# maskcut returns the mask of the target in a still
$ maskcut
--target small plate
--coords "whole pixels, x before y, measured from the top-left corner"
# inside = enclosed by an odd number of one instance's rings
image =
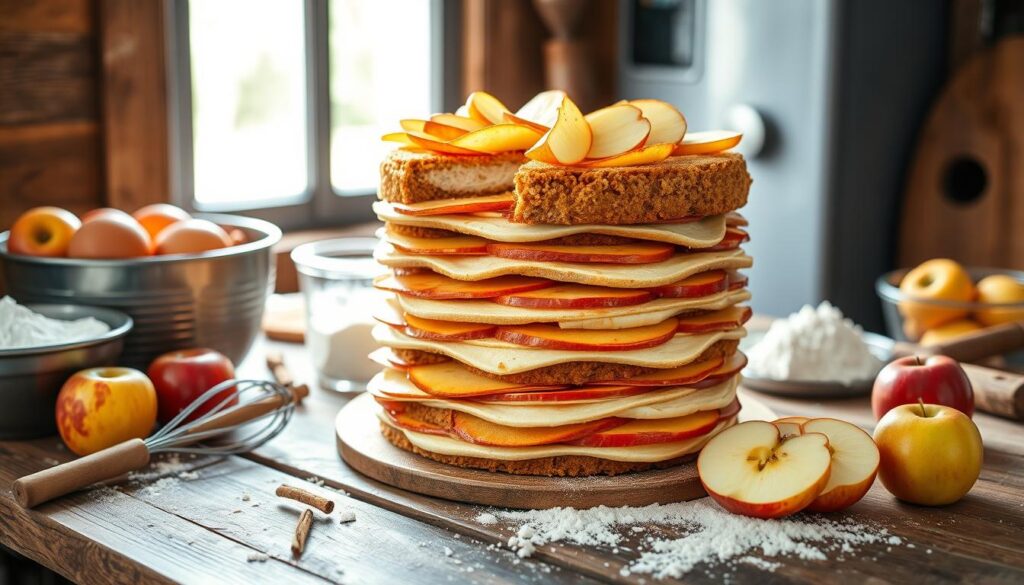
[[[743,385],[750,389],[780,396],[806,398],[845,398],[862,396],[870,393],[873,385],[874,378],[856,381],[848,384],[831,381],[780,380],[750,376],[744,369]],[[892,360],[894,341],[882,335],[866,332],[861,336],[873,354],[885,363]],[[766,331],[751,331],[746,338],[741,341],[740,349],[747,352],[764,338]]]

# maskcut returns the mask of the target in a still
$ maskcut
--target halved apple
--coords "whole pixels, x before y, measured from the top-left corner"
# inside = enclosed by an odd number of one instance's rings
[[[514,114],[506,113],[505,120],[514,123],[530,126],[542,132],[549,130],[557,120],[559,107],[567,94],[561,90],[548,90],[539,93],[532,98]]]
[[[510,209],[515,203],[514,195],[510,193],[504,193],[493,195],[455,199],[443,199],[410,204],[394,203],[390,204],[395,211],[404,215],[425,216],[475,213],[490,211],[501,211]]]
[[[521,292],[495,297],[494,302],[510,306],[548,309],[557,308],[599,308],[629,306],[643,303],[653,299],[655,295],[649,291],[641,289],[628,289],[572,284],[562,284],[534,291]],[[726,281],[723,274],[722,282]]]
[[[777,419],[772,422],[780,429],[780,433],[784,436],[796,436],[802,434],[801,425],[809,420],[807,417],[794,416]]]
[[[665,419],[633,420],[611,429],[603,430],[569,442],[570,444],[597,447],[624,447],[681,441],[706,434],[716,426],[720,419],[719,410],[700,411],[689,415]]]
[[[585,120],[589,124],[593,137],[586,159],[598,159],[612,157],[638,149],[643,145],[651,131],[651,122],[645,118],[639,108],[625,104],[606,107],[586,115]]]
[[[408,336],[424,339],[443,341],[459,341],[492,337],[498,327],[493,325],[450,321],[420,318],[407,313],[404,317],[407,324],[405,331]]]
[[[879,451],[871,436],[857,426],[840,420],[829,418],[820,418],[807,421],[802,424],[802,433],[819,433],[828,437],[832,458],[831,471],[828,482],[814,501],[806,508],[810,511],[821,512],[831,512],[845,509],[860,500],[870,488],[875,478],[880,461]]]
[[[553,164],[572,165],[584,160],[591,146],[593,138],[592,132],[582,113],[569,97],[564,96],[558,109],[558,116],[553,126],[541,138],[534,146],[525,153],[527,158]]]
[[[725,291],[728,287],[729,282],[727,273],[722,270],[714,270],[700,273],[679,281],[650,289],[654,293],[661,297],[674,298],[696,298],[715,294]]]
[[[389,242],[399,251],[407,254],[420,255],[487,255],[487,239],[471,236],[458,236],[435,238],[427,238],[402,235],[395,237],[395,241]]]
[[[497,277],[476,281],[460,281],[432,272],[418,272],[413,274],[397,275],[383,275],[373,280],[376,288],[411,296],[432,299],[476,299],[491,298],[523,291],[535,290],[554,285],[552,280],[514,275]]]
[[[648,387],[689,386],[701,381],[713,373],[720,372],[722,367],[727,361],[719,356],[673,368],[661,369],[657,371],[632,377],[627,379],[593,382],[593,385],[628,385]]]
[[[730,512],[760,518],[779,518],[801,511],[813,502],[828,482],[832,465],[832,459],[827,436],[816,432],[790,437],[782,437],[778,428],[770,422],[749,421],[726,429],[711,439],[702,450],[698,458],[698,473],[705,490],[717,503]]]
[[[650,391],[651,388],[628,386],[591,386],[571,388],[560,390],[513,392],[489,395],[476,399],[481,402],[559,402],[587,400],[600,400],[637,395]]]
[[[415,145],[432,151],[446,154],[461,155],[473,155],[477,156],[487,154],[487,153],[457,146],[438,140],[431,136],[424,134],[410,132],[406,133],[410,141]]]
[[[695,132],[686,135],[680,143],[676,144],[672,154],[677,156],[683,155],[709,154],[726,150],[739,144],[742,138],[742,133],[728,131],[717,130],[713,131]]]
[[[673,149],[676,145],[668,144],[655,144],[644,148],[616,156],[602,159],[589,160],[584,163],[584,166],[599,168],[625,166],[633,166],[645,164],[653,164],[661,161],[669,157],[672,153]],[[667,221],[661,223],[681,223],[677,220]]]
[[[678,326],[676,318],[671,318],[655,325],[625,329],[609,330],[572,330],[562,329],[554,324],[543,324],[539,323],[517,326],[500,326],[494,335],[497,339],[518,345],[553,349],[583,351],[622,351],[646,348],[664,344],[675,335]]]
[[[679,318],[678,333],[693,334],[730,330],[740,327],[749,320],[752,315],[751,307],[741,306],[733,306],[723,309],[701,314],[691,315]]]
[[[628,103],[640,109],[644,117],[651,122],[651,132],[647,139],[647,144],[660,144],[664,143],[675,144],[682,140],[686,132],[687,124],[684,116],[677,108],[665,101],[653,99],[639,99],[633,100]]]
[[[675,251],[675,247],[670,244],[655,242],[640,242],[632,244],[578,246],[568,245],[552,245],[537,243],[489,243],[486,250],[492,255],[511,259],[553,262],[588,263],[642,264],[661,262],[671,257]]]
[[[455,114],[444,113],[431,116],[430,121],[470,132],[486,127],[488,124],[471,118]]]
[[[501,425],[461,412],[456,411],[453,415],[453,433],[465,441],[476,444],[506,447],[518,447],[562,443],[623,424],[626,419],[608,418],[588,422],[549,427],[512,427]]]
[[[392,423],[400,428],[416,432],[435,435],[443,435],[447,436],[449,433],[448,429],[442,427],[437,425],[416,419],[403,412],[393,413],[385,409],[386,415]]]
[[[504,113],[509,111],[507,107],[499,100],[491,94],[481,91],[475,91],[470,94],[467,99],[466,106],[467,112],[470,118],[490,124],[502,124]]]
[[[567,387],[555,385],[529,385],[509,383],[494,379],[475,373],[456,361],[451,361],[434,364],[416,365],[407,370],[409,382],[427,394],[445,398],[463,398],[515,392],[558,390]]]

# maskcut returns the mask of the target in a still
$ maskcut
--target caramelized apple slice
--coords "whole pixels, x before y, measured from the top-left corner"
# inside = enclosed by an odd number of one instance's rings
[[[394,132],[383,135],[381,138],[382,141],[399,143],[408,146],[415,146],[415,144],[406,132]]]
[[[723,151],[734,147],[739,144],[742,138],[742,134],[730,131],[717,130],[713,131],[696,132],[687,134],[682,141],[676,145],[672,154],[676,156],[683,155],[708,154]]]
[[[505,123],[490,126],[471,132],[462,135],[449,142],[450,145],[493,154],[512,151],[526,150],[533,146],[541,137],[542,133],[530,127]]]
[[[722,383],[739,373],[747,365],[747,357],[741,352],[738,351],[733,354],[724,360],[722,365],[711,373],[704,379],[690,385],[690,386],[698,389],[712,387]]]
[[[717,373],[725,361],[722,357],[717,357],[674,368],[660,370],[626,379],[612,381],[594,382],[593,385],[605,385],[662,386],[678,386],[691,385],[704,379],[713,373]]]
[[[385,409],[386,416],[397,427],[408,430],[421,433],[437,435],[449,435],[448,429],[437,425],[416,419],[403,412],[393,413]]]
[[[514,114],[506,112],[503,117],[504,123],[513,124],[530,128],[539,132],[542,134],[548,131],[550,128],[520,117]]]
[[[582,423],[550,427],[510,427],[498,424],[461,412],[453,412],[453,433],[464,441],[477,444],[506,447],[520,447],[567,442],[576,439],[623,424],[625,419],[608,418]]]
[[[446,154],[461,155],[483,155],[487,153],[456,146],[437,140],[433,137],[427,134],[407,133],[409,140],[415,145],[432,151]]]
[[[487,250],[492,255],[511,259],[553,262],[635,264],[643,264],[661,262],[671,257],[675,250],[674,245],[655,242],[641,242],[633,244],[579,246],[567,245],[552,245],[536,243],[488,243]]]
[[[696,298],[716,294],[726,290],[729,283],[727,273],[722,270],[713,270],[706,272],[700,273],[676,282],[651,289],[653,293],[661,297],[674,298]]]
[[[708,248],[690,249],[693,252],[707,252],[732,250],[738,248],[741,244],[750,240],[749,234],[745,231],[737,227],[728,227],[722,240],[714,246]]]
[[[383,275],[375,279],[374,284],[376,288],[411,296],[432,299],[474,299],[491,298],[518,292],[535,290],[554,285],[552,280],[514,275],[497,277],[478,281],[460,281],[432,272],[418,272],[413,274],[397,275]]]
[[[593,137],[591,145],[587,155],[587,159],[598,159],[612,157],[638,149],[643,145],[651,131],[651,123],[643,115],[639,108],[625,104],[606,107],[586,115],[585,120],[590,126]]]
[[[752,314],[750,307],[742,306],[733,306],[723,309],[702,314],[692,315],[679,318],[678,333],[692,334],[731,330],[741,326],[749,320]]]
[[[749,225],[749,223],[745,217],[741,214],[737,212],[733,211],[726,214],[726,225],[729,227],[744,227]]]
[[[474,213],[497,210],[501,211],[510,209],[516,203],[513,193],[503,193],[494,195],[468,198],[435,200],[411,204],[394,203],[390,204],[396,212],[406,215],[425,216]]]
[[[745,274],[734,271],[729,271],[729,285],[728,290],[731,291],[739,290],[747,286],[748,282],[748,278]]]
[[[521,292],[495,297],[494,302],[510,306],[546,309],[622,307],[644,303],[654,298],[654,293],[641,289],[628,289],[572,284],[562,284],[534,291]],[[721,280],[725,281],[724,272]]]
[[[395,235],[388,239],[394,247],[403,253],[417,255],[487,255],[487,239],[471,236],[458,236],[435,238],[429,238],[401,235]]]
[[[670,156],[675,145],[669,144],[654,144],[654,145],[620,155],[602,159],[590,160],[586,161],[582,166],[593,167],[608,167],[631,166],[646,164],[653,164],[662,161]]]
[[[469,117],[488,124],[502,124],[504,113],[509,111],[507,107],[499,100],[491,94],[481,91],[477,91],[470,94],[467,99],[466,106]]]
[[[678,327],[678,321],[673,317],[655,325],[613,330],[571,330],[563,329],[553,324],[533,324],[518,326],[500,326],[495,334],[495,338],[517,345],[565,350],[588,351],[623,351],[653,347],[665,343],[674,336]]]
[[[565,388],[565,386],[515,384],[489,378],[473,372],[460,363],[452,361],[435,364],[415,365],[408,369],[408,379],[415,386],[424,392],[433,396],[448,398],[464,398],[514,392],[523,392],[537,390],[555,390]]]
[[[497,329],[494,325],[427,319],[408,314],[404,315],[407,325],[404,332],[411,337],[441,341],[457,341],[492,337]]]
[[[450,141],[467,134],[467,130],[429,120],[424,122],[422,132],[437,138],[443,141]]]
[[[627,103],[640,109],[644,117],[651,122],[651,132],[647,139],[647,144],[661,144],[665,143],[674,144],[680,142],[686,133],[687,123],[682,113],[672,105],[662,100],[650,99],[636,99]]]
[[[513,119],[515,123],[524,123],[524,125],[531,125],[536,129],[545,132],[553,126],[558,117],[558,109],[567,94],[561,90],[549,90],[536,94],[514,114],[505,114],[505,120]]]
[[[571,165],[581,162],[586,156],[592,143],[593,137],[590,127],[577,106],[569,97],[564,96],[558,109],[558,116],[554,124],[530,150],[526,151],[527,158],[553,164]]]
[[[470,118],[454,114],[443,113],[431,116],[430,121],[463,130],[469,132],[477,130],[485,127],[489,124]]]
[[[514,392],[490,395],[476,399],[481,402],[558,402],[588,400],[599,400],[637,395],[650,391],[650,387],[637,387],[636,386],[591,386],[558,390],[522,392]]]
[[[642,420],[633,420],[614,428],[596,432],[576,440],[570,441],[570,444],[597,447],[624,447],[681,441],[706,434],[716,427],[720,418],[719,410],[701,411],[685,416],[664,419]]]

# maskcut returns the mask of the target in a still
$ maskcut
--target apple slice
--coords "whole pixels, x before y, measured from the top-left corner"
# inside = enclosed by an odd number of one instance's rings
[[[373,361],[385,367],[405,371],[415,365],[406,361],[397,356],[390,348],[382,347],[370,353],[368,357]]]
[[[588,422],[549,427],[510,427],[494,423],[456,410],[453,414],[453,433],[464,441],[477,444],[505,447],[518,447],[562,443],[623,424],[626,419],[608,418]]]
[[[449,433],[447,429],[437,425],[416,419],[403,412],[399,412],[393,413],[385,409],[386,417],[396,426],[400,428],[416,432],[435,435],[443,435],[447,436]]]
[[[503,123],[486,127],[472,132],[466,133],[452,140],[448,144],[462,148],[493,154],[512,151],[526,150],[533,146],[543,134],[529,127],[507,123]]]
[[[509,383],[487,377],[471,371],[462,364],[455,361],[450,361],[435,364],[415,365],[407,370],[409,382],[427,394],[447,398],[465,398],[515,392],[558,390],[567,387],[555,385],[529,385]]]
[[[669,259],[675,251],[675,247],[670,244],[654,242],[640,242],[631,244],[578,246],[568,245],[550,245],[538,243],[492,243],[487,245],[487,251],[492,255],[510,259],[549,262],[633,264],[644,264],[660,262]]]
[[[410,141],[415,145],[432,151],[446,154],[461,155],[471,155],[480,156],[488,153],[452,145],[446,142],[440,141],[429,135],[409,132],[407,135]]]
[[[641,289],[628,289],[572,284],[562,284],[534,291],[520,292],[493,298],[494,302],[510,306],[546,309],[587,308],[600,308],[629,306],[644,303],[654,298],[654,293]]]
[[[415,146],[415,145],[406,132],[392,132],[382,136],[380,140],[388,142],[394,142],[409,146]]]
[[[830,418],[820,418],[803,422],[802,433],[821,433],[827,437],[832,454],[832,465],[828,483],[807,509],[816,512],[833,512],[847,508],[861,499],[873,484],[880,462],[879,451],[871,436],[858,427],[847,422]]]
[[[828,483],[832,461],[828,438],[822,433],[806,433],[799,436],[783,438],[775,424],[761,421],[749,421],[726,429],[711,439],[702,450],[698,458],[698,473],[705,490],[717,503],[730,512],[760,518],[779,518],[799,512],[812,503]]]
[[[518,345],[553,349],[583,351],[624,351],[652,347],[666,343],[675,335],[678,324],[674,317],[655,325],[615,330],[571,330],[563,329],[553,324],[533,324],[518,326],[500,326],[495,334],[497,339]]]
[[[431,116],[430,121],[470,132],[486,127],[488,124],[474,119],[459,115],[444,113]]]
[[[390,204],[396,212],[406,215],[421,216],[426,216],[473,213],[489,211],[501,211],[510,209],[515,203],[514,195],[510,193],[499,194],[477,197],[453,199],[442,199],[411,204],[394,203]]]
[[[487,239],[471,236],[458,236],[435,238],[429,238],[392,234],[387,239],[399,251],[407,254],[420,255],[487,255]]]
[[[467,134],[467,130],[429,120],[424,122],[422,132],[444,141],[450,141]]]
[[[661,297],[674,298],[694,298],[712,295],[725,291],[728,287],[729,282],[727,273],[722,270],[714,270],[700,273],[679,281],[651,289],[651,292]]]
[[[753,313],[749,306],[732,306],[724,309],[679,318],[678,333],[692,334],[731,330],[740,327],[749,320]]]
[[[651,131],[651,123],[643,115],[640,109],[631,105],[613,105],[585,115],[585,120],[590,126],[593,137],[586,159],[598,159],[612,157],[638,149],[643,145]]]
[[[568,95],[562,90],[549,90],[536,94],[514,114],[506,113],[505,117],[506,121],[531,126],[543,133],[550,129],[555,123],[558,117],[558,109],[562,102]]]
[[[404,275],[383,275],[376,278],[373,283],[376,288],[410,296],[439,300],[450,299],[476,299],[491,298],[523,291],[535,290],[554,285],[552,280],[514,275],[496,277],[477,281],[460,281],[432,272],[418,272]]]
[[[570,444],[595,447],[623,447],[680,441],[707,434],[717,425],[720,419],[719,411],[717,410],[701,411],[685,416],[663,419],[633,420],[611,429],[599,431],[569,442]]]
[[[733,211],[726,214],[726,225],[729,227],[744,227],[750,224],[744,216],[737,212]]]
[[[441,341],[457,341],[492,337],[497,329],[494,325],[427,319],[408,314],[404,315],[407,325],[404,332],[411,337]]]
[[[694,132],[686,135],[680,143],[676,144],[672,154],[676,156],[685,155],[708,154],[723,151],[734,147],[739,144],[743,134],[730,131],[715,130],[715,131]]]
[[[748,282],[748,277],[744,274],[734,271],[729,271],[728,275],[729,277],[729,285],[728,290],[733,291],[741,289],[747,286]]]
[[[509,111],[507,107],[499,100],[491,94],[481,91],[477,91],[470,94],[467,99],[466,107],[469,117],[481,122],[489,124],[502,124],[504,113]]]
[[[732,250],[738,248],[741,244],[750,240],[749,234],[744,230],[734,227],[728,227],[722,240],[714,246],[707,248],[687,249],[692,252],[708,252]]]
[[[720,357],[710,359],[692,363],[673,368],[663,369],[651,373],[638,375],[631,378],[611,381],[593,382],[593,385],[628,385],[648,387],[689,386],[703,380],[713,373],[719,372],[726,360]]]
[[[601,159],[589,160],[585,162],[583,166],[599,168],[609,167],[632,166],[647,164],[653,164],[666,159],[672,154],[673,148],[678,145],[666,144],[655,144],[644,148],[616,156]],[[679,223],[678,219],[660,223]]]
[[[590,149],[593,138],[592,132],[582,113],[569,97],[564,96],[558,109],[558,116],[551,129],[547,131],[535,145],[524,154],[530,159],[553,164],[571,165],[581,162],[586,156]]]
[[[636,99],[627,103],[640,109],[644,117],[651,122],[651,131],[647,139],[648,144],[660,144],[665,143],[674,144],[680,142],[686,133],[687,123],[682,113],[672,105],[662,100],[650,99]]]
[[[741,352],[737,351],[725,359],[720,367],[708,374],[705,378],[690,385],[691,387],[700,389],[713,387],[726,381],[741,372],[746,366],[748,361],[746,355]]]
[[[513,392],[489,395],[476,399],[481,402],[568,402],[584,400],[600,400],[638,395],[650,391],[650,388],[627,386],[592,386],[573,388],[567,388],[563,390],[532,391],[524,392]]]
[[[784,436],[796,436],[802,434],[801,425],[809,420],[807,417],[793,416],[795,417],[786,417],[778,419],[772,422],[780,429],[780,433]]]

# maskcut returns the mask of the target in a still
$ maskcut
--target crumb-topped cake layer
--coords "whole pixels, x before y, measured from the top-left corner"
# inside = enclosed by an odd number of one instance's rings
[[[483,156],[460,156],[396,149],[390,153],[380,166],[381,178],[379,196],[385,201],[407,204],[436,200],[499,194],[511,191],[513,187],[513,177],[518,169],[526,160],[521,152],[512,152]]]

